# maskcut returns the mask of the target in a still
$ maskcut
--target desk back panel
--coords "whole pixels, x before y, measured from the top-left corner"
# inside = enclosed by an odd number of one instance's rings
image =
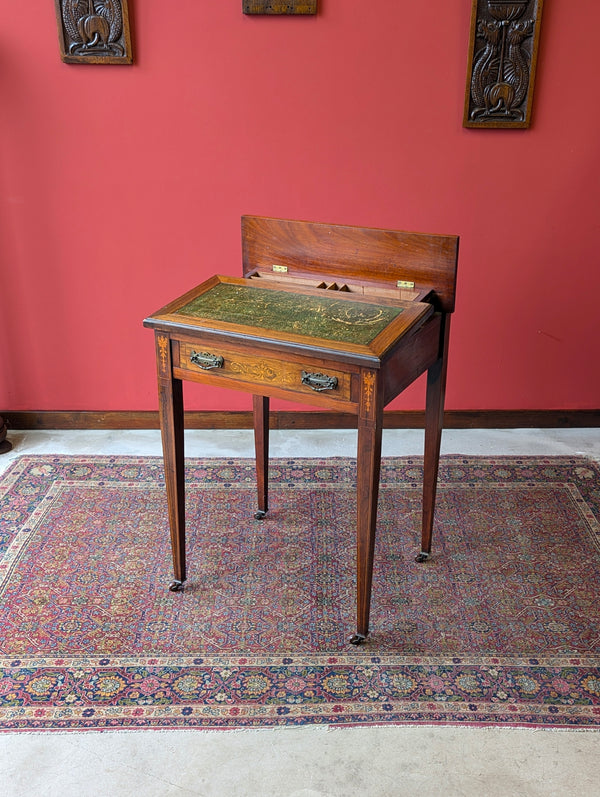
[[[434,290],[437,308],[449,313],[454,311],[457,261],[459,240],[457,236],[450,236],[317,223],[252,216],[242,216],[242,233],[243,272],[246,277],[257,269],[272,269],[273,265],[285,266],[291,274],[303,274],[323,278],[327,275],[350,282],[379,284],[394,287],[399,280],[415,282],[416,287]]]

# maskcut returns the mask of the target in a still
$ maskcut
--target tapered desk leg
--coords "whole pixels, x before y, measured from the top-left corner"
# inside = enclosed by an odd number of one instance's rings
[[[174,579],[169,588],[172,592],[181,590],[186,579],[185,528],[185,496],[183,396],[182,381],[171,377],[171,363],[169,341],[165,336],[157,335],[157,345],[159,408],[170,531],[174,574]]]
[[[358,428],[357,475],[357,632],[350,640],[352,644],[359,645],[368,636],[372,581],[373,562],[376,530],[380,469],[383,411],[378,394],[376,372],[367,372],[363,378],[363,394],[359,411]]]
[[[427,382],[425,424],[424,467],[421,551],[416,558],[416,562],[423,562],[428,559],[431,551],[433,524],[434,518],[444,407],[446,385],[450,316],[446,315],[442,321],[442,337],[441,356],[428,371]]]
[[[258,510],[253,517],[259,520],[264,518],[268,510],[268,469],[269,447],[269,397],[253,395],[253,411],[257,482],[258,504]]]

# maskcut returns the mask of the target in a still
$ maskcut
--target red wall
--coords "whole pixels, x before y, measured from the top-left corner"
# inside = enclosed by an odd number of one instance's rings
[[[4,3],[0,41],[0,267],[0,410],[135,410],[156,408],[152,332],[141,327],[143,317],[214,272],[240,274],[240,216],[245,213],[461,235],[457,310],[454,316],[447,403],[449,409],[571,409],[600,407],[599,238],[598,62],[591,33],[600,27],[600,5],[594,0],[545,4],[532,126],[528,131],[463,130],[462,117],[471,2],[464,1],[322,0],[318,17],[246,17],[240,0],[180,0],[176,3],[131,1],[136,63],[133,67],[61,64],[53,3]],[[247,408],[250,400],[243,394],[213,391],[203,397],[191,390],[188,408]],[[395,408],[421,408],[423,393],[421,384],[396,401]]]

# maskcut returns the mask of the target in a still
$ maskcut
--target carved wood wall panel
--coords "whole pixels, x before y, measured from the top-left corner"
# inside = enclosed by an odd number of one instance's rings
[[[527,128],[531,122],[531,114],[543,0],[473,0],[464,115],[463,123],[464,127],[491,128]]]
[[[263,15],[268,14],[317,14],[317,0],[243,0],[243,10],[244,14],[259,14]]]
[[[131,64],[133,61],[127,0],[55,0],[55,4],[59,35],[61,59],[66,63],[121,64]]]

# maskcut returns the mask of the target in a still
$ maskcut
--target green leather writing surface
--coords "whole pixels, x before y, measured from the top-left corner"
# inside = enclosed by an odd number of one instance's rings
[[[176,314],[214,321],[218,321],[348,343],[367,345],[402,312],[402,308],[341,299],[325,295],[317,296],[253,287],[219,283],[178,310]]]

